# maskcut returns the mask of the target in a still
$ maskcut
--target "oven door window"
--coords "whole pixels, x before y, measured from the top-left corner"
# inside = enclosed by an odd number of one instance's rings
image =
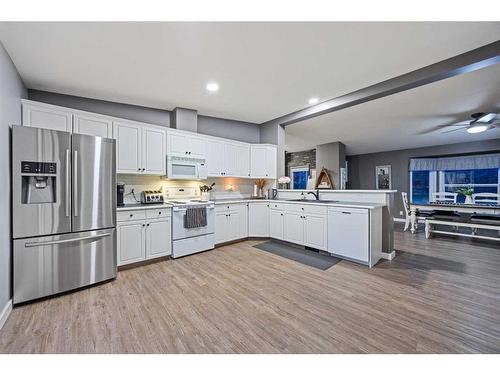
[[[171,169],[172,173],[173,176],[182,177],[195,177],[196,175],[196,166],[194,165],[184,164],[180,164],[172,163]]]

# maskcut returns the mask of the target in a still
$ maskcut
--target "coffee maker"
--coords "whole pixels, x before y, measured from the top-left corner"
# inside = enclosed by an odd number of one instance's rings
[[[124,206],[124,200],[125,184],[123,183],[118,183],[117,186],[117,206]]]

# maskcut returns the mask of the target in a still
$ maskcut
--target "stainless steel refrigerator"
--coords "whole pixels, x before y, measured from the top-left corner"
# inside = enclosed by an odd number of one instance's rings
[[[12,205],[13,269],[13,300],[15,304],[74,289],[116,277],[117,268],[116,241],[116,165],[115,140],[104,138],[22,126],[12,126]]]

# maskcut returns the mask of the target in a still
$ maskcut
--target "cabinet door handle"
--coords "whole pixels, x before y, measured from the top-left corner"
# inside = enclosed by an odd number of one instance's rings
[[[136,169],[139,171],[141,171],[141,168]]]
[[[142,227],[145,227],[145,224],[142,224]]]
[[[147,226],[148,227],[151,225],[148,223]]]
[[[129,217],[133,217],[133,214],[130,214]]]
[[[342,210],[342,214],[351,214],[351,212],[343,211]]]
[[[161,215],[162,212],[160,211],[159,210],[158,215]]]

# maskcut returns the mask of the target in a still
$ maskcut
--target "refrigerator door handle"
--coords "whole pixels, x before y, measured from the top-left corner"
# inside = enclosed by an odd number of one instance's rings
[[[35,247],[49,245],[67,243],[71,242],[75,242],[84,240],[101,238],[110,236],[112,234],[110,233],[102,233],[104,234],[99,234],[88,236],[83,237],[79,237],[68,239],[49,241],[33,242],[29,242],[25,244],[25,247]]]
[[[70,183],[70,150],[66,148],[66,160],[65,165],[66,169],[65,174],[66,172],[66,179],[65,184],[66,182],[65,197],[65,213],[66,217],[70,217],[70,193],[71,195],[70,188],[71,184]]]
[[[77,195],[78,183],[78,178],[77,176],[78,172],[77,168],[78,162],[78,151],[76,150],[74,151],[73,166],[73,212],[75,217],[78,216],[78,199]]]

